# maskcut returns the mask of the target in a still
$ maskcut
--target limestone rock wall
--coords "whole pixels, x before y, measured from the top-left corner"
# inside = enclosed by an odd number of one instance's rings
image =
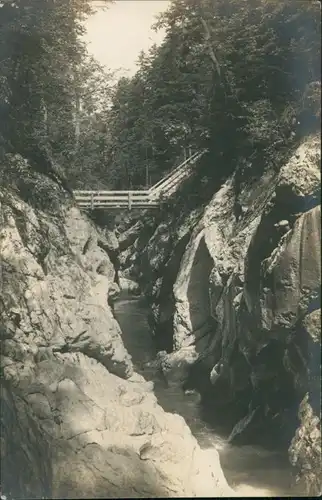
[[[109,293],[114,287],[115,270],[104,248],[110,249],[111,244],[71,202],[67,202],[55,184],[39,174],[34,174],[22,158],[17,156],[7,160],[13,189],[0,185],[0,272],[1,401],[1,485],[3,494],[13,498],[108,498],[200,496],[228,496],[232,493],[223,476],[217,455],[202,451],[181,417],[165,413],[158,404],[153,393],[153,385],[134,373],[131,359],[122,342],[122,334],[108,304]],[[38,194],[47,190],[47,198]]]
[[[141,275],[141,282],[151,306],[151,327],[160,350],[168,351],[167,360],[163,357],[164,366],[171,366],[168,375],[197,387],[214,406],[214,415],[224,408],[224,416],[231,415],[231,442],[263,441],[265,434],[270,441],[273,435],[262,431],[270,429],[277,440],[291,446],[292,462],[297,465],[300,478],[305,469],[311,468],[311,482],[306,488],[314,494],[321,487],[312,478],[321,476],[317,472],[321,451],[320,443],[319,407],[309,401],[319,401],[319,394],[316,384],[312,382],[321,365],[315,354],[320,346],[320,336],[308,333],[309,316],[320,309],[321,259],[320,235],[321,231],[320,196],[320,137],[308,137],[278,173],[269,172],[257,181],[243,186],[236,200],[234,187],[235,177],[229,179],[215,194],[206,209],[174,218],[170,215],[158,226],[146,247],[136,259]],[[173,376],[176,364],[178,376]]]

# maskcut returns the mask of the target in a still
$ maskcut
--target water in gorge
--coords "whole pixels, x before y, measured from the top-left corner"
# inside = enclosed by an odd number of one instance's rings
[[[223,471],[230,486],[241,496],[298,496],[299,492],[295,492],[291,485],[291,467],[286,456],[281,453],[267,450],[253,445],[237,446],[230,445],[224,432],[214,428],[203,419],[199,401],[195,394],[186,395],[180,387],[169,387],[161,374],[156,374],[155,370],[147,371],[145,364],[155,358],[156,352],[147,319],[148,309],[142,298],[121,297],[117,300],[114,306],[115,315],[120,325],[124,344],[132,358],[135,370],[147,379],[154,381],[154,391],[159,403],[165,411],[179,414],[185,419],[195,437],[202,448],[207,449],[214,447],[218,450]]]

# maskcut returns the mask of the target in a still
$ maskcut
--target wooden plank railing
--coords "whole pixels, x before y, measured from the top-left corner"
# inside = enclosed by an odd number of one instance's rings
[[[130,209],[133,207],[149,207],[153,208],[159,205],[158,201],[150,199],[150,192],[147,190],[137,191],[133,190],[115,191],[88,191],[78,190],[74,192],[75,199],[80,207],[85,208],[93,208],[116,207],[114,208],[123,207]]]
[[[181,171],[187,166],[191,163],[194,163],[199,155],[203,154],[204,153],[197,152],[183,162],[170,172],[167,174],[159,181],[154,185],[153,185],[151,189],[156,189],[161,185],[167,180],[175,176],[177,172]]]
[[[177,172],[174,176],[168,179],[163,183],[161,184],[156,188],[152,187],[150,191],[150,193],[152,197],[156,197],[160,196],[161,193],[166,196],[169,194],[169,190],[175,187],[175,188],[181,183],[184,178],[189,177],[190,173],[191,173],[191,169],[186,168],[184,171],[181,170]]]
[[[179,166],[153,186],[150,190],[151,197],[160,197],[160,195],[168,197],[174,192],[181,183],[183,179],[189,177],[192,171],[198,160],[205,152],[206,150],[196,153],[179,165]]]
[[[155,208],[159,206],[162,199],[173,194],[184,179],[190,176],[191,172],[197,161],[205,153],[205,150],[200,152],[195,153],[187,159],[148,190],[104,190],[100,191],[88,190],[78,190],[74,191],[74,196],[76,201],[81,208],[89,208],[93,210],[95,208],[128,208],[130,211],[133,207],[138,208]]]

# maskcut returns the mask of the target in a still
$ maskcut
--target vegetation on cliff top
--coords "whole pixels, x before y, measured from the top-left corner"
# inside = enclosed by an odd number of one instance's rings
[[[159,178],[181,158],[183,148],[208,149],[203,171],[211,181],[220,182],[236,170],[241,178],[260,174],[268,165],[279,166],[284,156],[302,137],[320,126],[320,8],[318,2],[306,0],[173,0],[168,11],[161,15],[154,28],[164,27],[166,35],[162,45],[140,55],[138,72],[132,79],[123,78],[113,87],[111,75],[107,75],[97,63],[89,58],[80,37],[84,30],[83,20],[92,10],[88,0],[44,0],[41,6],[37,0],[16,0],[12,2],[2,1],[0,8],[1,69],[0,90],[0,145],[3,152],[18,152],[29,159],[35,168],[54,170],[60,179],[65,173],[72,187],[87,185],[95,188],[107,186],[122,188],[142,186]]]
[[[216,179],[225,178],[238,168],[242,173],[248,169],[259,174],[267,164],[279,164],[283,155],[295,142],[318,126],[320,103],[320,14],[318,3],[307,1],[253,0],[175,0],[165,14],[161,15],[156,26],[166,29],[166,37],[161,47],[155,47],[147,54],[141,54],[139,72],[131,79],[119,81],[113,101],[111,128],[111,162],[119,185],[139,185],[145,182],[147,164],[152,178],[158,178],[179,159],[183,147],[193,146],[194,151],[205,147],[210,151],[206,161],[208,175]]]
[[[5,153],[19,153],[28,160],[34,169],[52,175],[58,180],[63,180],[65,170],[74,181],[82,171],[82,161],[86,162],[86,154],[90,156],[90,166],[86,172],[86,181],[91,182],[91,174],[95,168],[95,162],[103,163],[101,150],[97,145],[101,140],[93,119],[89,128],[88,122],[99,103],[106,102],[109,91],[110,81],[97,63],[87,55],[85,46],[81,37],[85,30],[83,21],[92,11],[91,2],[87,0],[3,0],[0,4],[0,59],[1,63],[0,86],[0,162]],[[79,129],[82,121],[82,135]]]

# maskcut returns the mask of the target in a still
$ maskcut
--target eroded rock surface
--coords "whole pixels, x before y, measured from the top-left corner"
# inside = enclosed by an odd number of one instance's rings
[[[18,156],[8,159],[10,175],[19,174],[20,178],[13,191],[0,187],[1,218],[0,251],[1,285],[0,290],[1,376],[1,481],[3,493],[16,498],[107,498],[203,496],[229,496],[233,493],[225,481],[216,452],[202,451],[182,418],[163,411],[152,392],[153,385],[134,373],[131,358],[123,346],[121,331],[108,305],[108,297],[114,289],[114,268],[103,247],[102,236],[71,202],[67,203],[57,187],[44,176],[33,174],[26,162]],[[50,195],[54,192],[55,203],[51,204],[51,212],[46,212],[46,197],[37,200],[38,192],[47,190]],[[26,201],[24,176],[29,179],[34,195]]]
[[[229,494],[216,453],[210,461],[200,449],[181,416],[166,414],[157,404],[150,386],[139,376],[130,378],[127,382],[110,373],[99,363],[80,353],[53,355],[37,364],[31,376],[19,380],[14,392],[5,384],[2,397],[3,411],[7,418],[3,440],[6,445],[2,448],[3,484],[8,487],[10,479],[12,495],[36,498],[46,494],[51,498],[114,498],[192,496],[220,496]]]
[[[195,359],[189,382],[205,393],[216,409],[225,408],[224,415],[236,415],[231,421],[231,441],[238,443],[274,438],[287,447],[296,432],[292,445],[293,463],[297,463],[299,476],[305,475],[308,468],[313,471],[308,492],[321,490],[320,474],[316,473],[320,458],[320,448],[315,444],[320,437],[320,410],[310,404],[308,398],[318,400],[319,389],[310,382],[316,364],[320,370],[320,360],[310,355],[316,348],[317,340],[307,334],[304,326],[307,316],[320,307],[321,265],[320,158],[320,138],[316,136],[306,138],[278,173],[268,172],[255,182],[242,186],[236,199],[235,177],[231,178],[219,189],[205,209],[183,214],[175,218],[168,214],[168,219],[159,224],[146,247],[137,259],[142,275],[142,285],[151,305],[151,324],[159,349],[167,351],[169,365],[186,352]],[[178,369],[182,375],[182,361]],[[262,431],[270,429],[271,434]]]
[[[320,390],[321,384],[320,362],[321,358],[321,309],[316,309],[306,316],[302,324],[303,329],[302,334],[308,336],[307,370],[308,374],[308,378],[304,387],[305,394],[299,408],[299,415],[300,425],[293,439],[289,450],[291,462],[296,468],[298,481],[303,484],[305,490],[316,496],[321,495],[321,483],[320,479],[321,471],[321,424],[320,420],[321,400],[321,394]]]

